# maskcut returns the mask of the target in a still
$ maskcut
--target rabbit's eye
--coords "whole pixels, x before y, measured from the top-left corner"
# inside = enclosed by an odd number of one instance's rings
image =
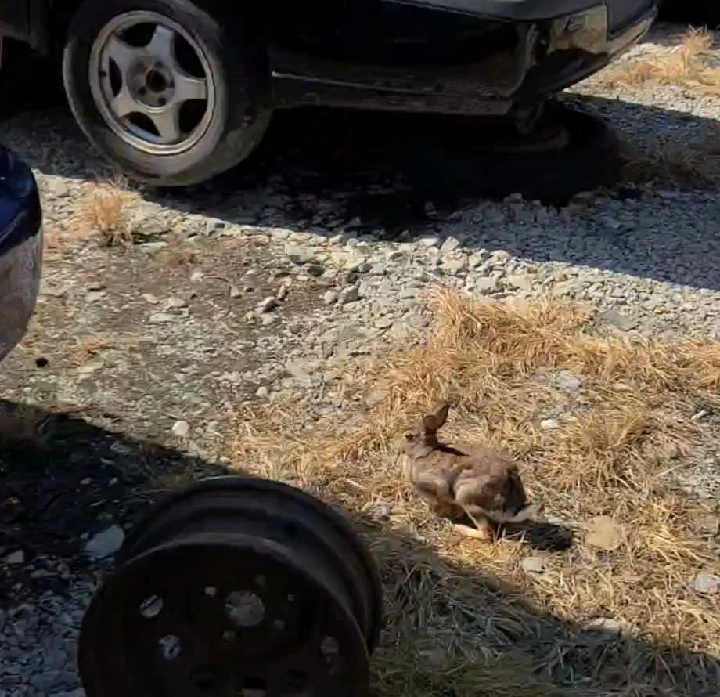
[[[411,433],[406,433],[404,437],[405,437],[405,440],[410,441],[411,441],[414,439],[414,435]]]

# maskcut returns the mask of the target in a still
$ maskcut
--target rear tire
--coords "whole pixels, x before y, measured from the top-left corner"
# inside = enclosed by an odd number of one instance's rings
[[[232,4],[205,2],[203,9],[189,0],[86,0],[78,9],[69,27],[63,57],[63,81],[69,104],[79,126],[91,143],[130,177],[159,186],[186,186],[200,183],[228,169],[248,157],[258,145],[270,120],[268,59],[260,21],[248,10],[227,10]]]
[[[617,136],[609,124],[600,117],[561,103],[548,102],[537,128],[549,127],[565,134],[555,146],[550,139],[546,148],[512,149],[497,147],[495,132],[484,119],[464,119],[439,134],[430,150],[420,148],[412,154],[406,174],[409,186],[416,194],[427,198],[477,196],[500,198],[518,192],[526,199],[542,201],[551,204],[563,205],[578,193],[617,183],[621,173],[620,145]],[[518,143],[522,144],[522,137],[518,135]]]

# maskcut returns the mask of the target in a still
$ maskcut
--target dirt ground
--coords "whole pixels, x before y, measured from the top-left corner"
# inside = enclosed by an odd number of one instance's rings
[[[265,257],[262,245],[240,240],[195,243],[190,250],[178,245],[150,253],[134,248],[110,254],[99,248],[70,249],[48,259],[46,277],[33,326],[20,349],[7,360],[2,373],[4,443],[13,442],[24,453],[29,444],[30,452],[3,472],[3,494],[20,500],[8,513],[18,534],[26,534],[28,522],[38,531],[31,544],[43,552],[59,538],[78,539],[96,517],[105,514],[103,501],[112,506],[125,485],[156,469],[143,460],[153,459],[151,442],[164,444],[170,453],[188,438],[174,436],[172,428],[177,421],[204,425],[191,431],[193,454],[210,461],[218,457],[218,441],[235,405],[255,395],[253,376],[258,370],[258,362],[282,359],[273,353],[277,323],[252,325],[244,316],[282,286],[283,273]],[[283,309],[290,317],[304,308],[317,291],[318,281],[312,280],[285,300]],[[123,451],[122,442],[130,443],[130,469],[105,460],[114,450]],[[74,450],[79,447],[99,448],[100,456]],[[259,355],[253,349],[270,337],[266,351]],[[102,429],[120,434],[116,447]],[[241,269],[255,272],[244,283]],[[188,271],[198,280],[188,283]],[[42,527],[46,515],[52,524]],[[94,426],[84,424],[89,417]]]

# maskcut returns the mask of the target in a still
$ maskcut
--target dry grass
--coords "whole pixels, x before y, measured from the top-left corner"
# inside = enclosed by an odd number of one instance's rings
[[[349,405],[365,396],[366,414],[341,420],[328,418],[307,425],[304,403],[276,405],[244,415],[233,453],[236,466],[268,477],[287,479],[343,504],[359,518],[374,521],[367,538],[382,567],[389,629],[373,661],[378,696],[474,696],[715,694],[719,664],[688,653],[691,649],[720,657],[720,599],[695,594],[688,584],[700,569],[720,571],[718,554],[692,531],[698,505],[672,487],[672,472],[693,463],[713,443],[709,426],[694,417],[700,409],[720,410],[720,343],[698,340],[670,343],[613,338],[596,325],[593,313],[575,305],[544,302],[525,304],[474,303],[444,289],[435,299],[435,327],[423,346],[398,348],[380,361],[349,365],[340,397]],[[531,498],[543,501],[546,511],[577,530],[574,545],[566,552],[531,552],[529,542],[505,537],[492,546],[457,537],[447,523],[433,519],[400,478],[393,440],[409,423],[441,397],[457,402],[445,435],[483,441],[522,460]],[[582,533],[595,516],[612,516],[620,536],[620,547],[610,552],[592,548]],[[624,636],[580,630],[597,618],[613,620],[630,629]],[[552,378],[562,368],[582,378],[581,390],[557,389]],[[547,570],[538,575],[524,573],[520,561],[531,553],[542,556]],[[561,424],[556,431],[543,430],[539,423],[550,416]]]
[[[662,142],[658,141],[654,149],[641,151],[634,145],[626,142],[622,142],[623,177],[626,182],[643,183],[655,180],[671,180],[680,186],[695,187],[716,187],[720,182],[720,129],[711,128],[696,142]]]
[[[79,214],[73,222],[76,227],[76,234],[83,236],[91,234],[99,234],[107,246],[127,246],[133,243],[134,229],[133,208],[137,203],[138,195],[129,189],[127,183],[119,177],[110,181],[98,183],[88,188],[79,204]]]
[[[645,53],[613,63],[594,78],[598,84],[608,88],[615,88],[621,86],[643,86],[649,84],[670,85],[688,87],[699,93],[711,96],[720,95],[720,69],[713,61],[714,38],[712,34],[705,29],[689,28],[677,46],[661,53]]]

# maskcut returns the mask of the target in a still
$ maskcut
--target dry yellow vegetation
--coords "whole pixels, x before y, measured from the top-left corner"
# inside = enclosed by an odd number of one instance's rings
[[[703,138],[691,143],[679,141],[658,140],[654,149],[646,148],[642,151],[633,144],[626,141],[621,142],[621,155],[623,163],[622,174],[625,181],[642,183],[658,179],[669,180],[682,187],[692,187],[715,188],[720,184],[720,127],[708,130]]]
[[[613,63],[594,78],[599,85],[610,88],[621,86],[642,86],[650,83],[690,87],[706,95],[720,95],[720,68],[715,63],[714,58],[715,38],[706,28],[689,28],[677,45],[658,53],[648,52]]]
[[[365,412],[344,419],[341,414],[308,423],[304,403],[274,404],[242,415],[232,454],[237,467],[265,476],[292,480],[321,496],[340,503],[366,525],[368,541],[382,568],[389,629],[373,660],[375,691],[380,697],[591,695],[714,695],[720,676],[720,597],[698,593],[691,585],[698,572],[720,572],[717,549],[696,527],[707,511],[673,484],[673,473],[691,467],[716,440],[718,429],[697,416],[720,410],[720,342],[700,339],[675,342],[633,339],[611,333],[588,308],[552,301],[522,303],[476,302],[444,289],[434,300],[435,325],[427,341],[410,349],[406,343],[381,359],[348,365],[341,397],[349,405],[365,399]],[[571,548],[554,550],[549,525],[540,537],[509,535],[490,545],[457,536],[447,522],[434,519],[401,479],[392,441],[406,426],[442,397],[456,403],[445,436],[479,440],[519,458],[532,500],[541,500],[554,521],[575,531]],[[569,371],[583,382],[579,389],[559,389],[554,381],[559,371]],[[540,425],[549,414],[558,422],[552,431]]]
[[[83,236],[90,234],[99,234],[107,246],[125,246],[132,244],[134,230],[133,209],[138,203],[138,194],[130,190],[126,182],[120,178],[109,181],[101,182],[88,187],[78,206],[78,214],[73,223],[76,228],[76,234]]]

